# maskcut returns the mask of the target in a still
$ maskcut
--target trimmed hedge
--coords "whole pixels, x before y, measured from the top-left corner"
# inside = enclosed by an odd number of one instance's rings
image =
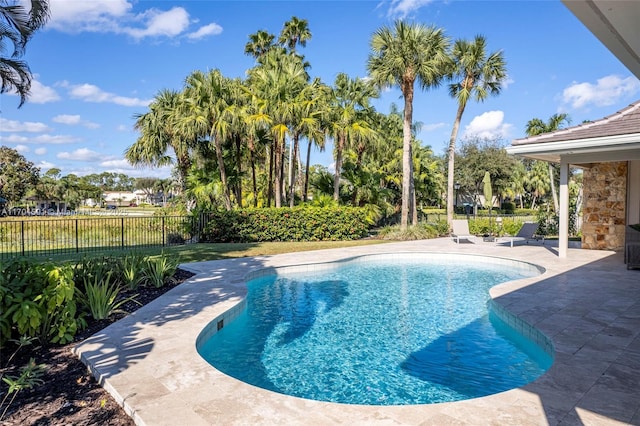
[[[201,237],[201,242],[234,242],[238,243],[255,242],[352,240],[362,238],[368,235],[369,226],[366,219],[366,212],[362,209],[347,207],[328,207],[324,208],[302,207],[294,208],[273,208],[247,209],[215,212],[211,214],[210,220],[206,226]]]

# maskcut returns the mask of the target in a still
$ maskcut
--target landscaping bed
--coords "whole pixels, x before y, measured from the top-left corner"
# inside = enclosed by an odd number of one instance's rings
[[[1,407],[0,414],[4,411],[12,395],[16,395],[1,420],[0,425],[134,425],[133,421],[105,390],[96,381],[84,365],[71,351],[75,345],[170,290],[194,275],[186,271],[178,269],[171,280],[162,287],[142,286],[135,290],[137,303],[129,302],[120,308],[127,313],[111,315],[107,320],[95,321],[87,320],[87,328],[77,333],[73,342],[65,345],[51,345],[47,347],[27,346],[20,349],[7,366],[9,355],[15,351],[10,346],[2,350],[0,364],[3,368],[2,375],[6,377],[17,374],[18,369],[34,357],[36,364],[46,364],[45,373],[41,378],[44,383],[31,389],[25,389],[11,395]],[[0,401],[7,393],[8,385],[4,381],[0,385]]]

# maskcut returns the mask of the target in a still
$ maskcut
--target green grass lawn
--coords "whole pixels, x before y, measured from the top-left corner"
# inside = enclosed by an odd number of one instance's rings
[[[306,251],[378,244],[392,241],[366,239],[351,241],[329,241],[307,242],[271,242],[249,243],[203,243],[173,246],[120,250],[111,250],[99,252],[93,252],[52,256],[45,259],[75,262],[86,257],[113,256],[118,257],[133,252],[151,256],[163,253],[177,255],[180,263],[187,263],[212,260],[270,255]]]

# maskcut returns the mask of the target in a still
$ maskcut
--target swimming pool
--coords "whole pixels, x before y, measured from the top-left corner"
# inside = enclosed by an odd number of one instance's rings
[[[273,391],[310,399],[353,404],[382,405],[424,404],[474,398],[522,386],[540,376],[553,363],[551,354],[514,331],[495,312],[488,310],[488,289],[498,283],[539,274],[539,269],[527,263],[470,255],[406,254],[366,256],[339,263],[280,268],[276,271],[259,271],[248,283],[246,305],[235,320],[225,324],[214,320],[220,329],[213,335],[198,341],[198,352],[212,365],[222,372],[245,382]]]

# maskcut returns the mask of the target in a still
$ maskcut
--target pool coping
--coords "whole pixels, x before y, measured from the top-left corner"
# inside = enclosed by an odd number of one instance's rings
[[[558,259],[556,247],[530,245],[511,248],[492,244],[455,244],[449,238],[257,257],[204,262],[181,266],[197,275],[124,319],[115,323],[78,345],[74,351],[138,425],[203,424],[340,424],[491,424],[578,424],[596,421],[600,424],[640,423],[638,403],[632,396],[637,390],[629,377],[640,379],[640,369],[633,363],[640,358],[640,294],[637,283],[640,272],[626,270],[617,253],[570,249],[568,259]],[[227,376],[211,367],[197,354],[195,342],[202,329],[216,317],[240,308],[246,294],[245,277],[257,269],[333,261],[367,254],[431,252],[478,254],[533,263],[546,269],[542,275],[501,284],[492,288],[490,294],[494,301],[512,315],[550,338],[556,348],[556,362],[546,374],[528,386],[485,397],[450,403],[407,406],[363,406],[312,401],[284,395],[254,387]],[[603,300],[611,309],[602,310]]]

